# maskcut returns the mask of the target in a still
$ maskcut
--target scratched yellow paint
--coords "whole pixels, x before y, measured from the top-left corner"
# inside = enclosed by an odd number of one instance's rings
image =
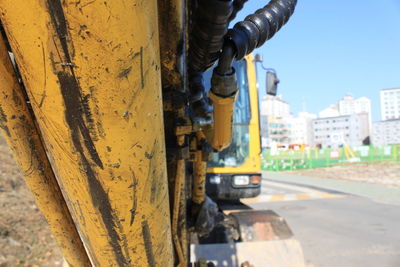
[[[196,160],[194,164],[194,170],[195,178],[193,182],[193,187],[192,198],[193,202],[198,203],[196,204],[201,204],[204,202],[206,193],[205,182],[206,184],[206,166],[207,162],[202,160],[202,152],[201,150],[196,152],[197,153]]]
[[[17,79],[3,39],[0,37],[0,126],[3,135],[7,141],[20,168],[24,175],[25,181],[32,192],[38,207],[41,211],[48,222],[55,238],[60,245],[66,259],[71,266],[80,267],[87,267],[90,263],[72,219],[47,157],[36,126],[29,110]]]
[[[253,54],[246,56],[248,81],[249,87],[249,91],[251,110],[251,118],[249,126],[249,133],[251,137],[249,141],[249,157],[247,157],[242,165],[235,167],[216,167],[208,168],[207,172],[214,173],[250,173],[254,172],[256,173],[261,171],[261,157],[260,159],[261,151],[259,121],[258,95],[257,82],[256,72],[255,67],[253,60],[254,59]]]
[[[156,0],[137,1],[127,0],[114,1],[72,0],[0,0],[1,17],[17,60],[29,97],[58,180],[90,257],[95,266],[172,266],[173,262],[165,157],[160,85],[160,66]]]

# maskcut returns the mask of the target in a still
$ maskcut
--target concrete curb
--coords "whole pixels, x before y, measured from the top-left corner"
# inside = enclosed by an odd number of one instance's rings
[[[400,205],[400,188],[396,188],[373,184],[358,182],[347,181],[330,179],[326,178],[319,178],[309,177],[297,175],[288,174],[283,172],[275,172],[263,171],[263,178],[269,180],[276,182],[283,182],[293,184],[300,184],[304,186],[316,187],[327,190],[332,190],[363,197],[366,197],[378,202],[384,202],[390,204]]]

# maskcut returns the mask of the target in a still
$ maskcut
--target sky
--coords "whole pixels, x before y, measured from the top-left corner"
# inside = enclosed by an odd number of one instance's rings
[[[286,25],[270,40],[262,47],[253,52],[263,55],[264,61],[264,66],[276,69],[280,82],[278,92],[289,104],[294,115],[302,111],[317,113],[332,104],[337,103],[345,94],[350,94],[357,98],[364,96],[372,100],[372,117],[374,121],[380,120],[380,112],[379,93],[380,89],[400,87],[400,0],[302,0],[298,0],[295,13]],[[238,15],[235,21],[243,20],[247,15],[264,6],[269,1],[265,0],[249,0],[243,9]],[[261,91],[265,91],[265,73],[259,68],[259,82]]]

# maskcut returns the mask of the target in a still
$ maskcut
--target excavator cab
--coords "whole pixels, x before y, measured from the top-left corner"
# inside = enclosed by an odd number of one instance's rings
[[[232,137],[231,144],[225,149],[221,151],[216,151],[211,154],[211,158],[207,164],[206,191],[209,196],[216,200],[238,200],[242,198],[252,198],[260,195],[261,185],[261,156],[260,139],[259,116],[258,92],[254,60],[251,54],[244,59],[233,64],[236,71],[238,90],[233,116],[232,133]],[[212,74],[208,71],[205,75],[205,80]]]

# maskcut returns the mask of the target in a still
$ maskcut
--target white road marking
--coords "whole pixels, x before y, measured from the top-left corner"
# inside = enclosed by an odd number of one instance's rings
[[[295,201],[298,200],[323,199],[330,198],[342,198],[346,196],[342,194],[329,193],[321,190],[313,189],[306,187],[285,184],[271,181],[267,180],[263,180],[262,188],[260,196],[255,198],[243,199],[241,201],[246,204],[265,202]]]

